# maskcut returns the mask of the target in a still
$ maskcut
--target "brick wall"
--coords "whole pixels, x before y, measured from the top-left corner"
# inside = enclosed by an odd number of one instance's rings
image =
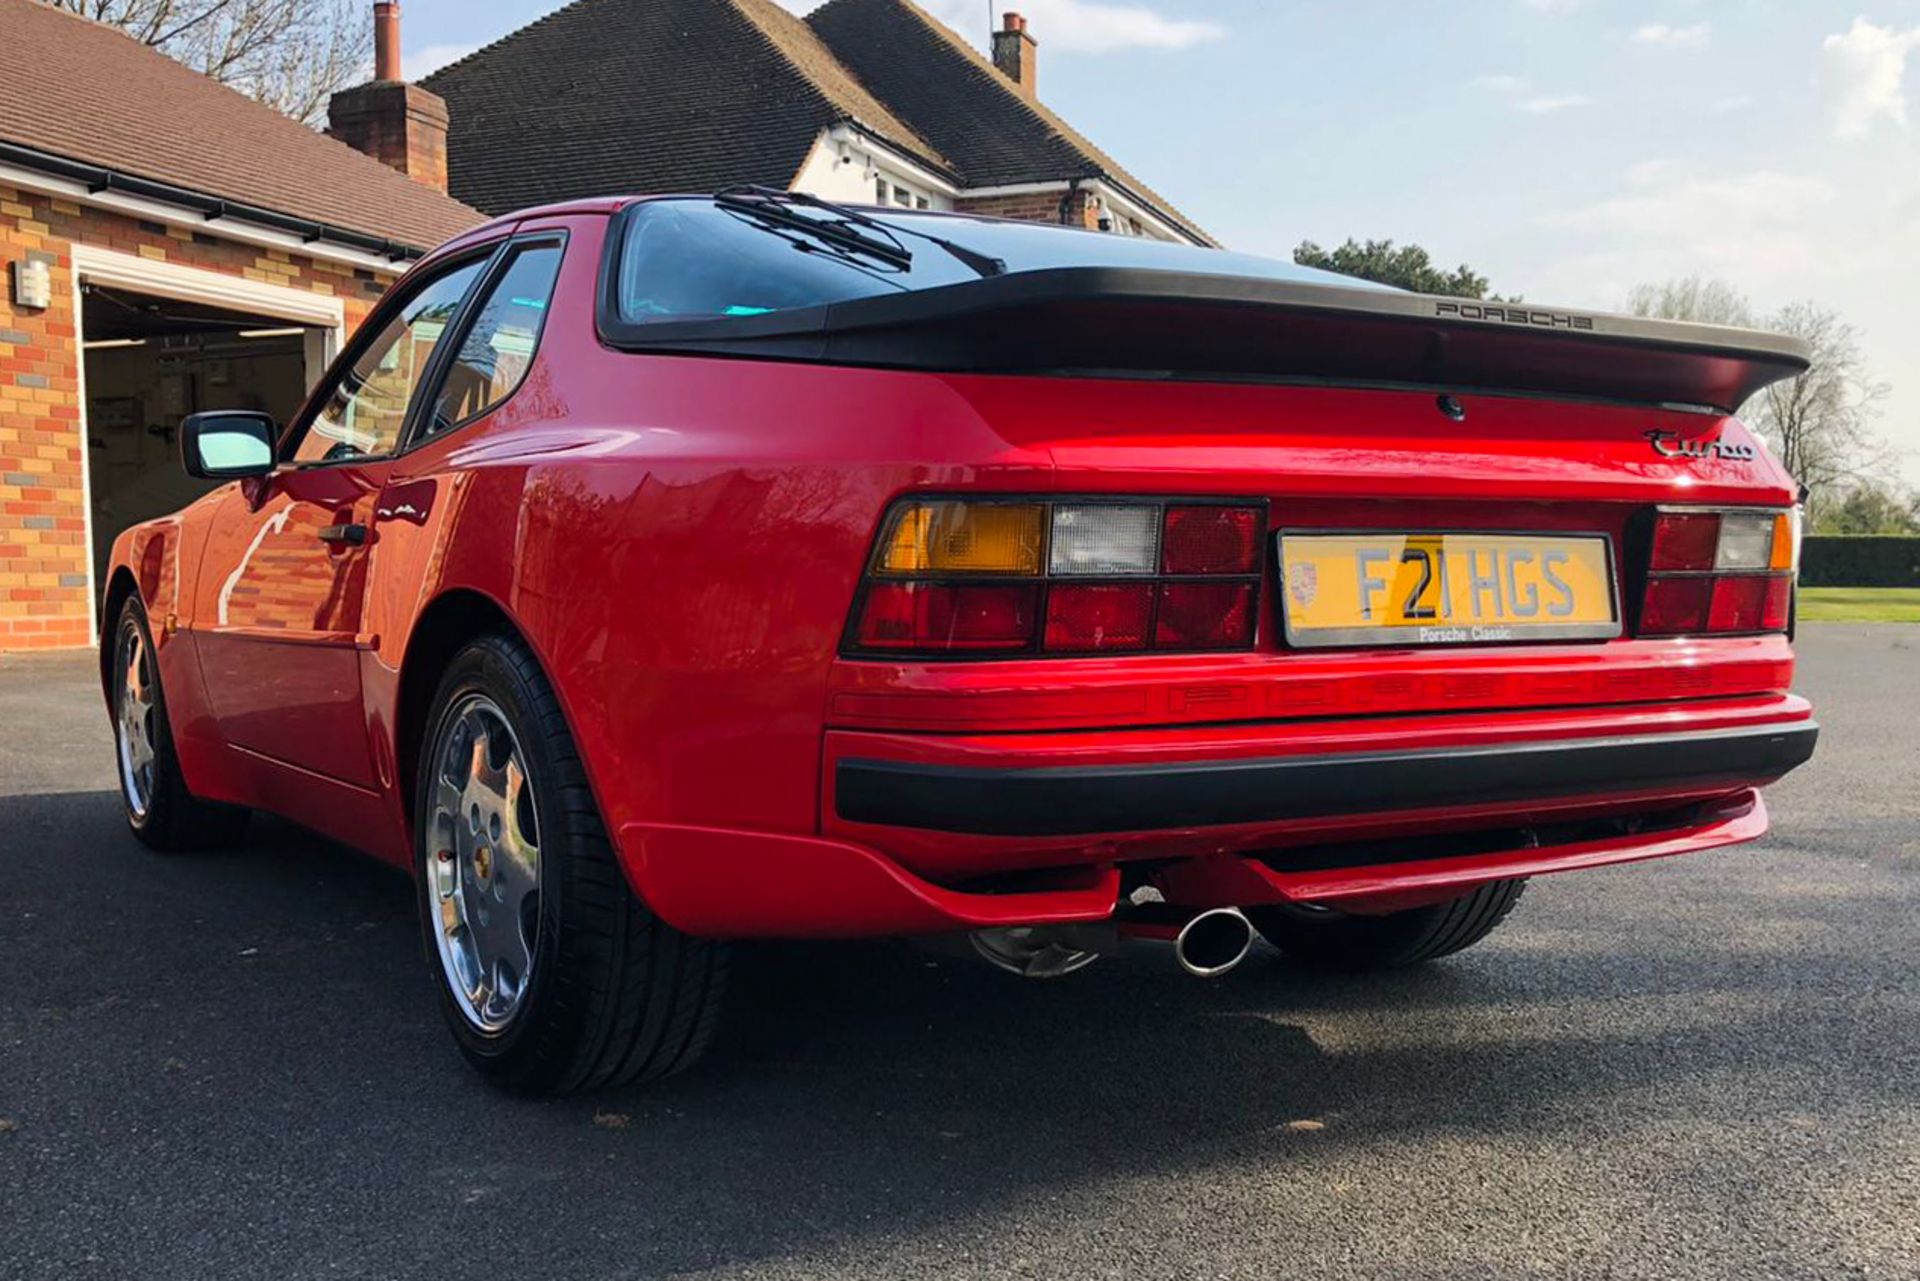
[[[1062,198],[1065,193],[1056,191],[955,200],[956,211],[1028,221],[1055,223],[1061,221],[1098,230],[1099,214],[1088,192],[1075,191],[1069,199],[1065,218],[1062,217]]]
[[[41,312],[14,308],[10,288],[0,294],[0,651],[84,645],[94,640],[88,629],[87,497],[82,467],[79,334],[73,303],[71,244],[80,243],[342,298],[350,333],[393,276],[222,239],[212,232],[148,222],[0,185],[0,264],[35,258],[47,262],[53,273],[52,306]]]

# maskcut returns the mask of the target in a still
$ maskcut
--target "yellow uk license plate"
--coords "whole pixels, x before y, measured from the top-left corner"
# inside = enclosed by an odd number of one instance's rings
[[[1609,540],[1603,536],[1482,533],[1286,533],[1280,535],[1280,572],[1285,630],[1289,643],[1298,647],[1474,643],[1609,638],[1620,635]]]

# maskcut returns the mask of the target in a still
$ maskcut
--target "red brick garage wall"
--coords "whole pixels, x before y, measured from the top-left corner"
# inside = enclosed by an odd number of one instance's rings
[[[87,509],[80,430],[80,356],[73,293],[71,244],[78,243],[342,298],[349,333],[393,279],[392,275],[222,239],[212,231],[150,222],[0,185],[0,264],[39,258],[52,269],[52,306],[41,312],[15,308],[10,287],[0,290],[0,651],[89,644]]]

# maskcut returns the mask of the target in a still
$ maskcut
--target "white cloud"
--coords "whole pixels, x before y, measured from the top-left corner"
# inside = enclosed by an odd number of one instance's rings
[[[1591,105],[1592,98],[1579,94],[1552,94],[1536,92],[1533,83],[1525,78],[1506,74],[1490,74],[1476,77],[1468,82],[1468,88],[1492,94],[1504,100],[1512,109],[1534,115],[1544,115]]]
[[[1842,138],[1865,137],[1876,120],[1883,116],[1903,129],[1908,124],[1907,104],[1902,85],[1909,53],[1920,46],[1920,27],[1903,32],[1875,25],[1857,17],[1848,33],[1827,36],[1821,51],[1820,81],[1836,135]]]
[[[1704,22],[1683,26],[1675,26],[1663,23],[1654,23],[1641,26],[1634,30],[1631,37],[1635,43],[1673,48],[1700,47],[1708,43],[1711,31],[1711,24]]]
[[[1585,260],[1588,271],[1610,267],[1621,272],[1625,282],[1684,274],[1720,275],[1750,288],[1754,283],[1810,271],[1818,265],[1825,247],[1815,225],[1839,194],[1828,181],[1768,170],[1717,176],[1693,173],[1673,161],[1647,161],[1627,171],[1624,191],[1609,199],[1548,217],[1547,226],[1590,236],[1596,251]]]
[[[1519,109],[1530,114],[1540,115],[1556,113],[1565,110],[1591,105],[1592,99],[1586,95],[1569,94],[1565,95],[1541,95],[1524,99],[1517,104]]]
[[[1524,78],[1502,74],[1493,74],[1478,76],[1469,82],[1469,87],[1504,94],[1516,94],[1523,93],[1529,88],[1529,82]]]
[[[1219,39],[1226,33],[1217,23],[1168,17],[1156,9],[1138,4],[1098,2],[1094,0],[1008,0],[995,11],[1016,10],[1027,17],[1032,36],[1046,49],[1099,54],[1134,48],[1179,49]],[[986,7],[977,0],[921,0],[931,14],[973,42],[984,46]],[[778,0],[787,8],[802,15],[819,6],[820,0]]]
[[[416,81],[476,51],[481,45],[473,43],[444,43],[431,45],[403,54],[402,63],[402,74],[407,80]]]

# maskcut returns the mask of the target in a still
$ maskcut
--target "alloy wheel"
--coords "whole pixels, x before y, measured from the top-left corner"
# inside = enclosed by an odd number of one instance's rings
[[[122,630],[116,654],[117,691],[116,704],[116,741],[121,785],[126,805],[136,822],[145,819],[151,806],[154,788],[156,711],[152,665],[144,635],[138,626],[130,622]]]
[[[427,871],[441,971],[467,1020],[489,1035],[504,1030],[526,1001],[539,942],[540,857],[538,820],[522,751],[498,704],[477,692],[459,699],[443,720],[431,759],[433,766]]]

